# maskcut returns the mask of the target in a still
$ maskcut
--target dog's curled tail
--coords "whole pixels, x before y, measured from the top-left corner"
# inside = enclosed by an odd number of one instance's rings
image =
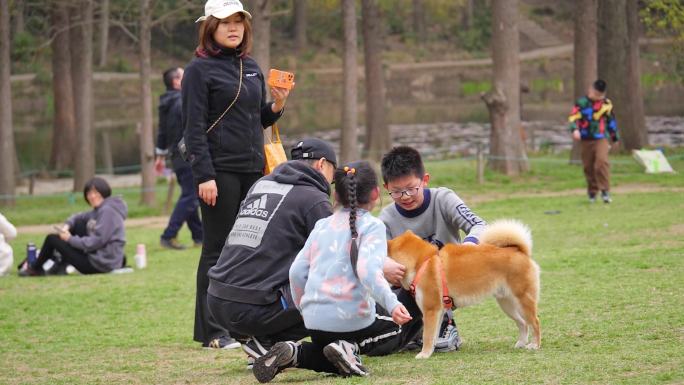
[[[532,238],[530,228],[518,220],[506,219],[501,219],[489,224],[479,237],[482,244],[490,244],[499,247],[516,247],[530,258],[532,254]]]

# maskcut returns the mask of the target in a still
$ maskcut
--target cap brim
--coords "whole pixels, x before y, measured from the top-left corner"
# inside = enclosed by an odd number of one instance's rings
[[[236,13],[241,13],[249,19],[253,19],[250,13],[246,11],[242,10],[243,11],[228,11],[224,13],[215,13],[210,16],[212,16],[216,17],[218,19],[223,19],[228,17]],[[205,15],[198,18],[195,22],[196,23],[206,20],[208,16]]]

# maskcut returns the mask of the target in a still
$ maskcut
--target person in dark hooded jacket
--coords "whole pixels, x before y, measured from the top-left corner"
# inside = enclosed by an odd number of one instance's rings
[[[61,259],[56,261],[57,265],[65,266],[69,263],[81,273],[86,274],[106,273],[122,267],[124,263],[125,232],[124,221],[127,216],[127,204],[119,197],[112,197],[110,185],[102,178],[96,177],[86,182],[83,193],[85,199],[93,209],[89,211],[75,214],[68,218],[57,234],[51,234],[46,237],[37,259],[30,264],[28,260],[21,265],[19,276],[29,276],[44,275],[43,264],[49,259],[55,260],[55,251],[59,252]]]
[[[164,71],[163,80],[166,87],[166,92],[160,96],[159,109],[159,128],[157,138],[155,168],[158,173],[162,172],[167,158],[171,158],[172,166],[181,190],[181,194],[169,219],[168,224],[160,238],[160,244],[163,248],[179,250],[184,249],[183,245],[179,244],[176,238],[183,223],[187,223],[188,228],[191,232],[193,243],[198,246],[202,245],[203,233],[202,224],[198,213],[199,204],[197,190],[193,181],[192,170],[189,164],[178,154],[177,145],[182,137],[183,128],[182,113],[181,84],[184,72],[183,68],[175,67]]]
[[[293,303],[289,287],[289,268],[317,221],[332,214],[332,207],[329,200],[330,186],[336,166],[335,152],[328,143],[317,139],[305,139],[292,149],[292,160],[277,167],[273,173],[258,180],[250,190],[241,205],[235,222],[216,265],[208,271],[209,283],[207,302],[212,315],[218,323],[244,342],[242,348],[251,358],[257,358],[265,353],[268,347],[262,345],[285,340],[297,340],[309,335],[301,316]]]

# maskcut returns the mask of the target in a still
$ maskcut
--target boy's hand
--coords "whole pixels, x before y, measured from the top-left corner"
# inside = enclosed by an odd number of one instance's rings
[[[573,140],[577,141],[581,140],[581,138],[580,131],[578,129],[574,129],[572,133]]]
[[[409,313],[405,307],[404,305],[400,304],[393,309],[392,314],[392,318],[395,323],[399,325],[403,325],[412,319],[411,315]]]
[[[406,272],[406,268],[402,265],[392,259],[388,257],[385,260],[383,266],[383,274],[385,278],[391,285],[396,286],[401,286],[401,282]]]

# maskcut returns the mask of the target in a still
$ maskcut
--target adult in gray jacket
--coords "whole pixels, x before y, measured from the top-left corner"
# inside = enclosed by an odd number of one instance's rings
[[[21,268],[19,274],[25,276],[45,275],[42,265],[49,259],[55,260],[55,250],[61,255],[61,260],[54,261],[61,265],[70,264],[82,274],[106,273],[123,266],[124,262],[125,231],[124,222],[127,215],[127,205],[120,197],[111,197],[111,189],[108,183],[102,178],[94,177],[86,183],[83,191],[85,199],[93,210],[72,215],[64,224],[57,233],[48,235],[43,244],[38,258],[30,263],[26,261]]]

